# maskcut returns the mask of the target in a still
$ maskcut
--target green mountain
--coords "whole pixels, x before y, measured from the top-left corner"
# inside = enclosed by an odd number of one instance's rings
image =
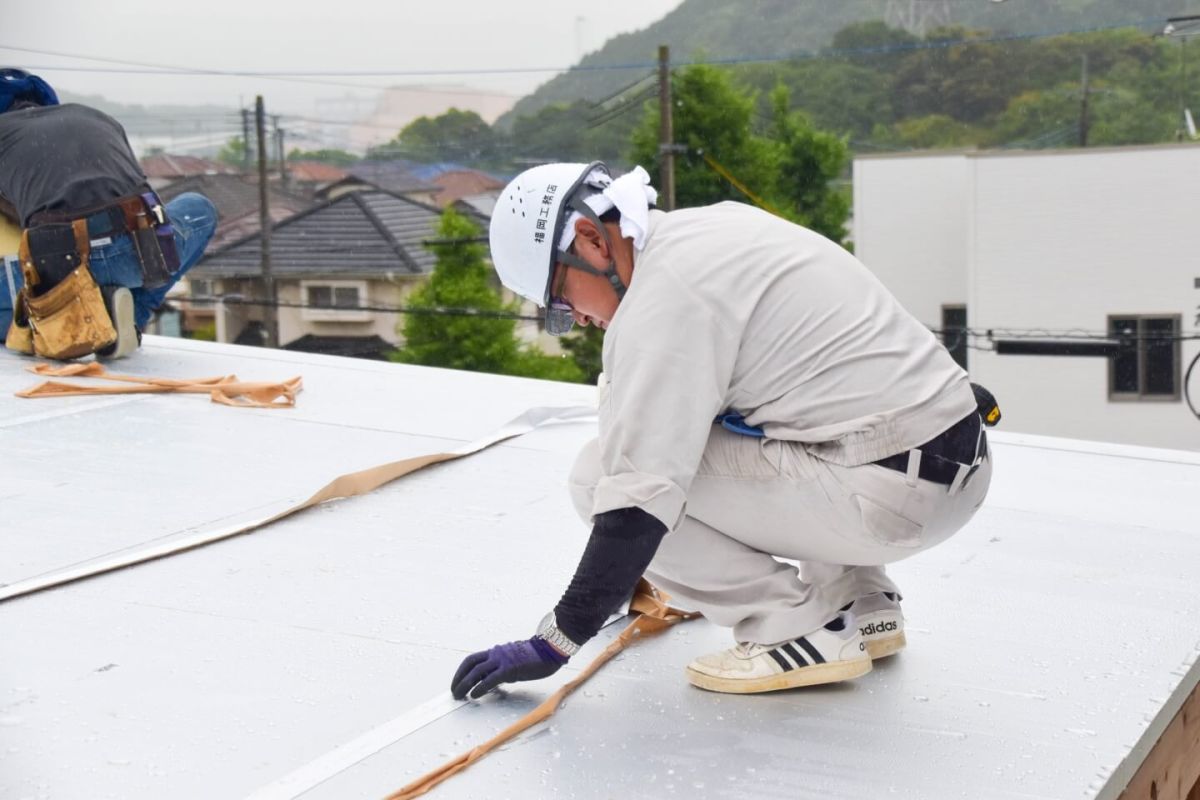
[[[756,61],[794,57],[829,47],[836,32],[853,23],[880,19],[923,36],[936,26],[951,25],[990,30],[1000,34],[1027,35],[1125,26],[1138,27],[1148,31],[1161,30],[1168,17],[1186,14],[1200,6],[1197,0],[688,0],[650,27],[610,39],[600,50],[585,57],[575,68],[546,82],[498,121],[499,128],[508,129],[517,117],[530,116],[548,105],[601,100],[652,73],[659,45],[669,45],[674,63]]]

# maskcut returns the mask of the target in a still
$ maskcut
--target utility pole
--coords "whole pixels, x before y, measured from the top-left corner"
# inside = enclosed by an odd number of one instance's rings
[[[279,173],[281,184],[286,184],[287,174],[285,162],[284,145],[284,130],[280,128],[276,128],[275,133]]]
[[[673,129],[672,100],[669,59],[669,46],[660,44],[658,51],[659,72],[660,137],[659,150],[660,161],[661,207],[666,211],[673,211],[675,204],[674,158],[675,152]]]
[[[282,185],[286,184],[287,175],[286,173],[284,149],[284,131],[279,126],[279,115],[272,115],[272,119],[280,180]]]
[[[1084,149],[1087,145],[1089,126],[1089,85],[1088,56],[1085,52],[1082,56],[1081,95],[1081,103],[1079,127],[1079,146]]]
[[[265,299],[264,320],[267,335],[266,346],[272,348],[278,347],[278,334],[276,302],[277,298],[276,289],[271,270],[271,234],[267,166],[267,148],[263,97],[259,94],[256,98],[255,116],[257,135],[260,219],[261,266]]]
[[[251,138],[250,133],[251,128],[250,121],[250,110],[246,108],[241,108],[243,136],[242,138],[243,148],[243,170],[249,173],[251,160],[250,142]]]
[[[1186,53],[1187,37],[1181,37],[1180,42],[1180,67],[1179,90],[1180,118],[1179,127],[1177,130],[1177,140],[1182,142],[1185,137],[1187,125],[1186,124],[1186,116],[1188,111],[1186,100],[1186,83],[1187,79],[1186,60]]]
[[[1168,18],[1161,35],[1173,38],[1179,38],[1180,42],[1179,97],[1179,126],[1177,130],[1177,140],[1181,141],[1186,137],[1191,136],[1190,113],[1187,104],[1187,94],[1186,90],[1187,76],[1187,70],[1186,47],[1188,39],[1200,34],[1197,27],[1200,23],[1200,14]]]

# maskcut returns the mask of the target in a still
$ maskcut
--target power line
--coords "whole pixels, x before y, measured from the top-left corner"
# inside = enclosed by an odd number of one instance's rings
[[[195,297],[189,296],[175,299],[171,302],[191,302],[205,304],[243,305],[261,307],[290,308],[340,312],[368,312],[431,316],[473,317],[484,319],[507,319],[525,321],[538,321],[542,319],[541,315],[531,316],[515,312],[497,311],[458,307],[377,306],[371,305],[342,306],[320,305],[282,301],[274,302],[237,297],[225,297],[207,296]]]
[[[279,301],[275,303],[236,296],[226,297],[207,295],[195,297],[178,298],[175,302],[261,306],[353,312],[358,311],[435,316],[475,317],[490,319],[509,319],[525,321],[540,321],[542,316],[503,311],[492,311],[461,307],[444,307],[385,306],[373,305],[335,306]],[[1167,342],[1200,340],[1200,331],[1183,331],[1178,334],[1114,334],[1096,331],[1016,328],[990,328],[983,330],[956,327],[944,329],[930,328],[931,333],[940,336],[951,334],[959,337],[953,344],[959,344],[963,336],[991,341],[997,338],[1016,339],[1049,339],[1074,341]],[[471,237],[466,239],[442,240],[429,240],[428,245],[453,245],[463,243],[479,243],[487,240],[482,237]],[[968,342],[966,346],[981,350],[993,349]]]

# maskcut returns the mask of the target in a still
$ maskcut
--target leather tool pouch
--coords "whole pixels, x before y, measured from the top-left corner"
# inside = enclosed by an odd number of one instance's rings
[[[174,229],[159,198],[153,192],[139,195],[144,207],[137,215],[137,222],[132,232],[143,270],[143,287],[149,289],[158,288],[170,282],[181,266],[174,237]]]
[[[34,296],[49,291],[74,271],[82,263],[74,232],[71,223],[52,223],[31,228],[27,231],[29,255],[38,277],[38,282],[31,290],[30,294]]]
[[[55,359],[70,359],[93,353],[115,342],[117,335],[100,292],[87,266],[89,244],[86,221],[78,220],[65,226],[40,226],[26,231],[22,238],[20,254],[25,283],[17,303],[28,317],[33,351],[40,356]],[[52,252],[62,247],[61,231],[40,231],[44,227],[66,227],[72,234],[73,246],[69,253]],[[53,283],[48,276],[58,276],[67,264],[74,264],[74,268]],[[50,250],[34,249],[49,246]]]
[[[4,278],[12,303],[12,318],[5,337],[5,346],[13,351],[28,355],[33,355],[32,340],[32,335],[24,308],[23,299],[23,293],[17,290],[13,272],[16,268],[16,263],[5,257],[0,257],[5,274]]]
[[[28,355],[34,355],[32,336],[32,331],[29,325],[27,313],[24,306],[24,289],[14,298],[13,315],[5,340],[5,347],[16,352]]]
[[[147,226],[131,231],[142,267],[143,283],[143,288],[150,289],[158,288],[168,283],[172,277],[158,239],[155,228]]]
[[[29,315],[33,349],[37,355],[54,359],[70,359],[90,354],[115,342],[117,335],[106,308],[100,291],[86,266],[81,266],[48,292],[37,297],[25,297],[25,304]]]

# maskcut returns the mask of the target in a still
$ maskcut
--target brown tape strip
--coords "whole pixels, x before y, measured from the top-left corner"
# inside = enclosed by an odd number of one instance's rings
[[[87,377],[129,383],[129,386],[97,386],[48,381],[15,393],[17,397],[29,399],[90,395],[110,395],[156,393],[207,393],[213,402],[236,407],[271,408],[287,408],[294,407],[297,394],[302,390],[302,378],[298,376],[279,382],[242,382],[234,375],[189,379],[173,379],[124,375],[108,372],[102,364],[93,361],[56,366],[42,363],[29,367],[29,371],[39,375],[57,377]]]
[[[668,598],[643,579],[638,585],[629,610],[640,613],[579,675],[561,687],[529,713],[487,741],[464,753],[387,796],[386,800],[410,800],[423,794],[482,758],[488,753],[534,725],[544,721],[555,713],[564,699],[593,675],[606,663],[632,643],[664,630],[681,621],[699,616],[695,613],[685,612],[670,607],[667,603]]]

